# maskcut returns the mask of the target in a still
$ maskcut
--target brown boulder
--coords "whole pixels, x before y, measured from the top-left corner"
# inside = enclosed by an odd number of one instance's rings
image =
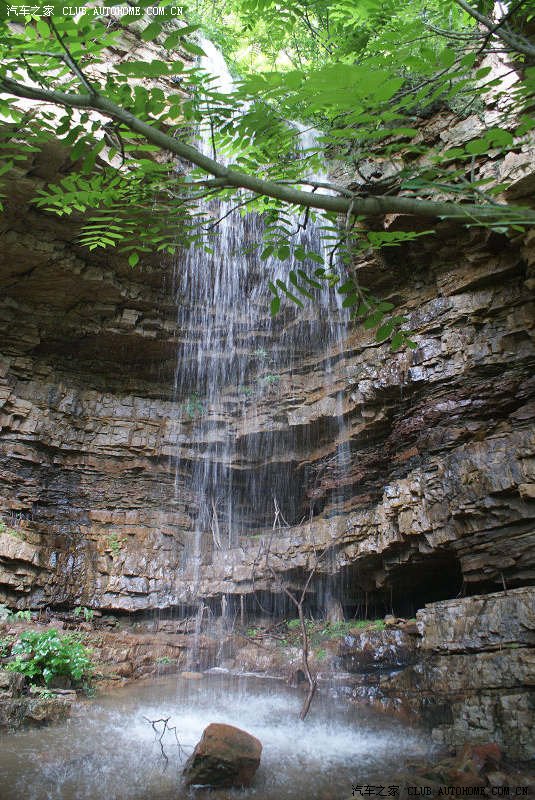
[[[204,731],[201,739],[186,763],[183,773],[186,778],[186,785],[202,785],[219,788],[250,786],[260,762],[262,746],[257,738],[238,728],[226,724],[212,723]]]

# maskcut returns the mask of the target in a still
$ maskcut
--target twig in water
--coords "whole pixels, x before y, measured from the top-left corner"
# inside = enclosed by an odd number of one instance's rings
[[[177,730],[176,726],[170,726],[169,723],[170,717],[152,720],[144,716],[143,718],[151,725],[156,735],[156,738],[160,747],[161,754],[165,762],[164,771],[167,769],[169,761],[167,754],[163,745],[163,738],[167,732],[173,733],[178,747],[179,759],[186,758],[188,755],[185,748],[193,750],[193,746],[181,744],[178,738]],[[157,727],[160,723],[164,725],[160,733]]]

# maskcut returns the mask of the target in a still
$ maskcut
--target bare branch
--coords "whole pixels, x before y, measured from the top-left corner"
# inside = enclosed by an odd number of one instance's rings
[[[179,756],[181,759],[187,757],[186,748],[193,750],[193,747],[189,745],[182,745],[179,740],[176,726],[170,726],[169,723],[170,717],[153,720],[146,717],[142,717],[149,723],[150,723],[156,735],[157,740],[160,747],[162,757],[164,760],[164,771],[168,768],[169,758],[163,745],[163,740],[166,733],[173,733],[178,747]],[[163,726],[161,732],[159,731],[157,727],[161,723]]]
[[[60,35],[51,17],[48,17],[48,24],[55,36],[58,42],[64,51],[62,59],[78,78],[82,84],[90,93],[93,96],[97,94],[96,89],[86,77]]]

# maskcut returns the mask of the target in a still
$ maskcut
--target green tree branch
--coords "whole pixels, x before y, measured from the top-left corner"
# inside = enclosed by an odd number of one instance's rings
[[[497,223],[535,225],[535,212],[527,209],[496,204],[488,205],[461,204],[449,201],[441,202],[388,195],[367,197],[355,194],[350,197],[340,196],[319,195],[313,192],[307,192],[279,182],[267,180],[224,166],[192,146],[174,138],[153,125],[142,120],[96,91],[93,86],[91,94],[76,94],[26,85],[3,76],[0,80],[0,92],[13,97],[28,99],[73,109],[92,110],[121,123],[132,132],[142,135],[146,141],[195,165],[216,179],[211,185],[246,189],[260,196],[265,196],[294,205],[357,216],[382,216],[386,214],[406,214],[432,218],[443,218],[472,225],[487,225]]]

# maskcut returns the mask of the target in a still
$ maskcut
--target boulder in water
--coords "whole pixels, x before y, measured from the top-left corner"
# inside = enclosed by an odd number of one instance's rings
[[[215,788],[225,788],[250,786],[260,762],[262,746],[257,738],[238,728],[226,724],[212,723],[204,731],[201,739],[186,763],[183,773],[186,778],[187,785],[203,785]]]

